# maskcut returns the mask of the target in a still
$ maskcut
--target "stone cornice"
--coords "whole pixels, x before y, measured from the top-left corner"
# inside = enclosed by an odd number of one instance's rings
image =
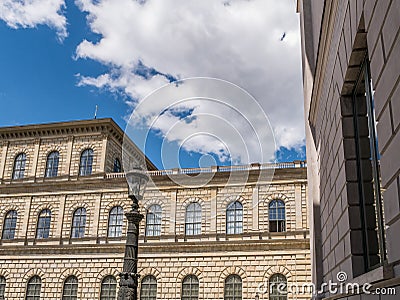
[[[242,240],[222,241],[196,241],[174,242],[140,242],[140,255],[153,254],[168,254],[180,252],[181,253],[204,253],[211,252],[217,255],[217,252],[251,252],[253,256],[255,251],[273,251],[296,250],[310,250],[310,244],[309,238],[293,238],[289,239]],[[10,254],[17,256],[28,255],[54,255],[95,254],[120,253],[122,258],[125,247],[125,240],[115,243],[108,243],[104,244],[96,243],[90,243],[88,239],[88,243],[52,245],[51,244],[29,245],[24,246],[19,244],[15,245],[12,244],[4,246],[0,246],[0,259],[11,256]]]
[[[3,180],[0,185],[0,196],[23,194],[57,193],[56,194],[80,192],[83,193],[103,192],[105,190],[127,190],[127,183],[125,177],[111,178],[105,178],[105,173],[98,173],[90,176],[81,177],[77,176],[62,176],[51,178],[26,178],[18,180]],[[277,169],[271,181],[264,182],[259,180],[259,171],[250,171],[246,180],[238,182],[229,181],[231,174],[228,172],[214,173],[211,179],[204,187],[208,188],[226,186],[248,186],[260,184],[307,184],[306,168],[297,168],[295,169]],[[157,189],[163,190],[178,189],[184,188],[176,183],[173,177],[166,176],[152,176],[153,183],[149,185],[148,190]]]

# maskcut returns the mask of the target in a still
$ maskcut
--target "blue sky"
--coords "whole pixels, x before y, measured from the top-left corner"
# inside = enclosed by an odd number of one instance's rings
[[[55,11],[53,6],[43,10],[44,18],[28,12],[41,1],[32,1],[29,5],[22,1],[5,0],[6,8],[0,3],[0,34],[2,41],[0,52],[0,101],[1,105],[0,126],[7,126],[86,119],[91,119],[98,104],[98,118],[112,117],[123,129],[132,110],[147,94],[174,79],[196,76],[209,76],[227,80],[242,87],[255,97],[268,117],[275,136],[278,162],[305,159],[298,22],[292,0],[283,0],[278,6],[272,1],[217,1],[201,4],[197,2],[182,2],[177,13],[169,8],[172,0],[153,0],[134,5],[129,0],[67,1],[57,0],[61,6]],[[159,168],[171,167],[177,161],[160,156],[162,142],[171,146],[171,156],[178,157],[180,167],[195,167],[210,164],[231,164],[229,160],[220,160],[217,146],[204,145],[200,140],[188,147],[178,148],[185,139],[184,132],[176,132],[173,138],[166,139],[169,128],[159,126],[158,130],[151,130],[147,141],[146,154]],[[169,115],[174,118],[191,117],[194,108],[186,107],[187,111]],[[254,53],[255,43],[266,43]],[[265,42],[259,40],[261,32],[265,37]],[[200,16],[196,23],[191,16]],[[260,32],[249,37],[248,32]],[[285,31],[285,40],[279,41]],[[282,14],[276,19],[275,14]]]

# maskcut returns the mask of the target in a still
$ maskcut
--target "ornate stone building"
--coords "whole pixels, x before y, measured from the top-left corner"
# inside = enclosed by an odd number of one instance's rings
[[[276,288],[270,291],[266,287],[269,282],[288,282],[287,299],[308,299],[310,294],[294,293],[288,286],[306,284],[310,279],[309,231],[308,227],[306,170],[303,162],[195,169],[158,170],[147,160],[147,165],[152,181],[140,206],[145,218],[141,224],[140,232],[139,271],[141,275],[139,289],[140,299],[225,299],[229,300],[246,299],[264,299],[286,299]],[[121,160],[121,147],[124,132],[110,119],[95,120],[0,128],[0,299],[116,299],[118,275],[122,268],[126,219],[123,214],[130,206]],[[206,174],[211,178],[204,184],[188,188],[178,184],[180,177],[192,176],[195,183],[198,174]],[[266,181],[259,180],[261,171],[276,167],[273,179]],[[139,159],[140,152],[132,142],[127,146],[134,162]],[[228,180],[232,174],[247,174],[245,182]]]

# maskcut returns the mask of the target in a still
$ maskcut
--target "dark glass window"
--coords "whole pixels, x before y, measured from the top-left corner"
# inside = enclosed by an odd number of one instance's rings
[[[107,276],[102,280],[101,286],[101,289],[100,300],[114,300],[116,299],[116,295],[117,281],[115,277],[111,275]]]
[[[87,149],[82,152],[80,160],[80,165],[79,174],[80,176],[84,176],[91,175],[92,173],[92,169],[94,153],[92,149]]]
[[[181,299],[184,300],[197,300],[199,297],[199,282],[198,278],[194,275],[188,275],[183,279],[182,286],[182,295]]]
[[[29,280],[27,286],[26,295],[25,299],[28,300],[40,300],[41,284],[41,279],[40,277],[35,275]]]
[[[155,277],[151,275],[147,275],[149,276],[145,276],[141,282],[140,299],[143,300],[156,300],[157,298],[157,281]]]
[[[115,158],[114,162],[113,171],[114,173],[118,173],[122,172],[122,169],[120,160],[117,158]]]
[[[12,210],[8,212],[5,217],[3,226],[2,239],[14,239],[15,235],[17,220],[17,211],[13,210]]]
[[[4,276],[0,276],[0,300],[4,300],[5,298],[5,292],[6,284],[6,280]]]
[[[229,234],[239,234],[243,232],[243,208],[242,204],[238,201],[236,201],[229,204],[226,210],[226,233]]]
[[[359,206],[359,211],[354,216],[350,215],[350,218],[355,217],[360,217],[362,237],[360,241],[363,247],[364,270],[355,270],[355,274],[358,275],[380,266],[386,258],[386,249],[384,237],[384,220],[380,185],[379,156],[374,104],[372,83],[369,66],[368,56],[365,52],[365,58],[361,65],[359,76],[352,92],[353,123],[354,127],[354,136],[356,155],[356,160],[358,196],[359,203],[353,207],[353,211]],[[354,228],[354,230],[359,230],[359,227]]]
[[[74,276],[69,276],[65,281],[64,283],[62,300],[74,300],[79,298],[77,298],[78,286],[78,279]]]
[[[71,238],[80,238],[84,237],[85,232],[86,218],[86,209],[84,208],[78,208],[74,213],[73,217],[71,234]]]
[[[40,212],[38,219],[36,237],[37,239],[44,238],[49,238],[51,219],[51,212],[49,209],[45,209]]]
[[[148,208],[146,215],[146,236],[160,236],[161,234],[161,229],[162,213],[162,209],[160,205],[153,205]]]
[[[108,233],[108,237],[120,237],[122,236],[123,218],[124,217],[123,208],[120,206],[115,206],[110,210],[109,214]]]
[[[59,157],[59,152],[57,151],[53,151],[48,155],[46,165],[45,177],[56,177],[58,173]]]
[[[241,300],[242,298],[242,281],[240,277],[240,276],[233,274],[235,275],[230,275],[226,278],[225,282],[224,291],[224,300]]]
[[[13,172],[12,178],[15,179],[19,179],[24,178],[24,174],[26,165],[26,155],[25,153],[21,153],[15,158]]]
[[[287,300],[287,280],[285,276],[281,274],[275,274],[271,276],[269,280],[269,284],[270,300]]]
[[[201,206],[198,202],[193,202],[188,205],[186,209],[185,226],[185,234],[188,235],[197,235],[201,234]]]
[[[272,232],[283,232],[286,230],[285,213],[285,205],[283,201],[281,200],[272,200],[269,204],[269,231]]]

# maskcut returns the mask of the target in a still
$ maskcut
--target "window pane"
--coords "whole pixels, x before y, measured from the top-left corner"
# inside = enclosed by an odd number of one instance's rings
[[[188,205],[186,209],[186,213],[185,232],[186,235],[197,235],[201,234],[201,207],[199,203],[195,202],[193,202]]]
[[[160,205],[153,205],[149,207],[149,208],[146,215],[146,236],[160,236],[161,234],[162,211],[162,209]]]
[[[46,210],[42,210],[39,215],[37,227],[37,231],[36,238],[40,239],[41,238],[48,238],[49,236],[50,231],[51,215],[51,211],[48,209],[44,209]]]
[[[15,235],[17,220],[17,211],[13,210],[11,211],[9,211],[6,215],[3,226],[2,239],[14,239]]]
[[[58,171],[59,159],[59,152],[55,151],[49,154],[47,159],[46,166],[45,177],[53,177],[57,176]]]
[[[272,232],[282,232],[286,230],[285,225],[285,205],[283,201],[281,200],[272,200],[269,204],[269,231]]]
[[[92,173],[93,155],[93,150],[91,149],[86,149],[86,150],[82,152],[80,162],[80,170],[79,175],[82,176],[91,175]]]
[[[239,234],[243,232],[243,208],[242,204],[238,201],[236,201],[228,205],[226,213],[226,230],[227,234]]]
[[[287,280],[285,276],[281,274],[275,274],[273,275],[272,275],[269,281],[270,300],[286,300],[287,298]]]
[[[24,178],[24,175],[26,163],[26,154],[24,153],[20,153],[16,158],[14,162],[13,176],[12,177],[13,179],[17,179]]]
[[[117,282],[115,278],[115,277],[110,275],[104,278],[101,285],[101,291],[100,300],[115,300],[116,298],[116,292]]]
[[[113,172],[118,173],[122,171],[120,160],[117,157],[114,161]]]
[[[73,218],[71,234],[71,238],[79,238],[84,237],[86,221],[86,209],[84,208],[78,208],[74,213]]]
[[[108,237],[120,237],[122,236],[123,216],[123,208],[119,206],[118,206],[111,208],[109,215]]]
[[[6,280],[4,276],[0,276],[0,299],[2,300],[6,298],[4,298],[6,285]]]
[[[194,275],[189,275],[184,278],[184,279],[182,283],[182,295],[181,299],[184,300],[197,300],[199,296],[199,283],[198,278]]]
[[[156,300],[157,298],[157,282],[155,277],[151,275],[149,275],[144,277],[141,283],[140,298],[142,300]]]
[[[70,276],[65,280],[64,285],[63,291],[63,295],[62,299],[65,300],[73,300],[77,299],[78,281],[78,279],[74,276]]]
[[[242,282],[241,278],[237,275],[231,275],[226,278],[225,282],[224,293],[224,300],[241,300],[242,298]]]
[[[26,295],[26,300],[40,300],[41,282],[41,280],[39,276],[33,276],[29,281],[27,286]]]

